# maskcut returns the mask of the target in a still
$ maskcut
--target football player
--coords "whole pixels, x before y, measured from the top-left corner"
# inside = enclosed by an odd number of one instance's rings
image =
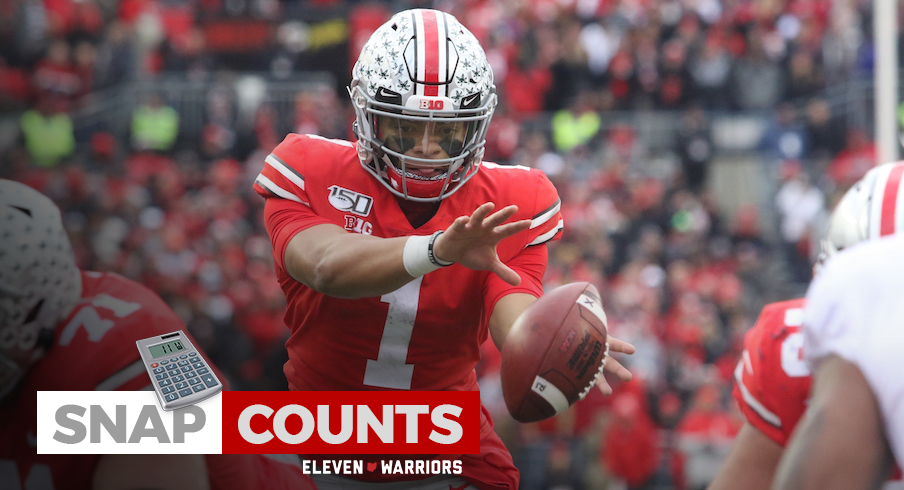
[[[266,199],[265,216],[279,281],[289,302],[285,321],[291,330],[285,372],[291,390],[478,390],[474,371],[481,345],[490,335],[499,348],[517,316],[542,293],[542,280],[547,263],[547,242],[559,238],[564,228],[557,191],[540,170],[482,162],[487,128],[497,104],[492,69],[478,40],[452,15],[435,10],[417,9],[400,12],[373,32],[353,69],[349,92],[356,115],[356,142],[290,134],[267,158],[253,188]],[[463,488],[467,483],[482,488],[518,488],[519,475],[484,409],[481,424],[481,454],[461,456],[464,480],[438,481],[436,488]],[[631,373],[611,358],[605,370],[627,381]],[[610,337],[611,351],[632,353],[633,346]],[[392,483],[398,476],[371,474],[354,477]]]
[[[898,234],[853,247],[832,259],[808,290],[804,330],[804,351],[807,364],[814,367],[809,406],[780,463],[773,488],[781,490],[800,489],[834,490],[858,488],[878,488],[889,476],[893,461],[904,461],[904,377],[902,373],[901,350],[904,346],[904,302],[900,299],[904,286],[904,262],[900,258],[904,245],[904,235]],[[890,210],[889,222],[900,228],[904,221],[904,197],[898,197],[893,203],[897,210]]]
[[[802,329],[806,300],[801,298],[772,304],[764,307],[755,325],[745,336],[745,349],[735,371],[736,386],[733,393],[746,420],[725,463],[710,486],[710,490],[768,488],[773,480],[778,463],[795,427],[806,409],[811,385],[811,372],[803,357],[804,333]],[[832,213],[826,238],[822,242],[822,253],[817,265],[818,269],[836,252],[860,242],[898,233],[904,230],[904,213],[897,211],[898,202],[904,202],[904,185],[901,178],[904,173],[904,161],[879,166],[871,170],[845,194]],[[904,488],[899,477],[887,487]]]
[[[46,197],[25,184],[0,179],[0,321],[0,489],[182,489],[315,488],[298,464],[254,455],[54,455],[36,454],[37,391],[150,390],[150,380],[136,346],[135,341],[185,328],[180,319],[158,296],[139,284],[112,273],[79,271],[58,208]]]

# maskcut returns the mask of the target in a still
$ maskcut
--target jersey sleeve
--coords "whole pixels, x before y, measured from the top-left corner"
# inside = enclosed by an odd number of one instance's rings
[[[306,157],[306,137],[291,134],[266,157],[263,168],[254,183],[254,190],[266,199],[265,210],[265,224],[272,243],[274,261],[279,268],[285,269],[284,258],[288,243],[297,233],[315,225],[331,223],[330,221],[317,215],[310,206],[310,200],[305,190],[305,180],[303,175],[304,161]]]
[[[802,316],[801,308],[789,308],[784,305],[766,305],[756,324],[745,336],[744,350],[735,371],[735,384],[733,395],[747,422],[783,448],[787,443],[794,428],[806,409],[806,399],[809,391],[810,377],[800,358],[800,350],[803,340],[799,327]]]
[[[260,195],[266,198],[277,198],[291,201],[309,206],[310,201],[305,190],[305,180],[303,172],[306,155],[306,137],[290,133],[265,159],[263,168],[253,184],[254,190]]]
[[[561,211],[561,200],[556,189],[543,172],[531,170],[539,174],[535,204],[528,235],[527,247],[539,245],[561,238],[564,227],[564,221]]]
[[[487,307],[486,312],[487,322],[499,300],[504,296],[515,293],[524,293],[539,297],[543,294],[543,279],[548,261],[547,247],[528,247],[506,264],[520,275],[521,283],[517,286],[513,286],[505,282],[495,274],[488,274],[484,290],[485,303]]]

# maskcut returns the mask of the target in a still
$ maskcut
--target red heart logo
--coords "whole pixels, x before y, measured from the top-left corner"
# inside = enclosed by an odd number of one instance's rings
[[[375,462],[371,463],[367,463],[367,469],[369,472],[373,472],[376,470],[377,464],[378,463]]]

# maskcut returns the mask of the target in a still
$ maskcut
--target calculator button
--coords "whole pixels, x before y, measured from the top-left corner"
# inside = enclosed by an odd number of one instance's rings
[[[161,362],[160,360],[160,365],[165,365],[169,363],[169,361],[167,360],[162,360]]]
[[[152,363],[151,366],[153,368],[157,368],[159,364],[155,362],[156,363]]]
[[[192,371],[190,371],[185,373],[185,376],[189,378],[193,378],[197,376],[198,376],[198,372]],[[200,373],[203,374],[205,373]]]
[[[179,356],[180,359],[187,359],[188,356],[185,354]]]
[[[170,393],[175,391],[175,388],[172,386],[166,386],[161,389],[162,393],[165,394]]]
[[[206,389],[204,385],[203,384],[199,384],[192,387],[192,389],[196,392],[202,391],[202,390]]]
[[[180,374],[180,371],[177,367],[176,369],[168,371],[168,374],[171,376],[175,376]]]
[[[184,382],[180,382],[176,383],[176,389],[181,390],[187,388],[189,386],[187,382],[183,381]]]
[[[174,362],[174,363],[178,361],[179,359],[176,357],[174,357],[170,359],[170,362]]]
[[[192,357],[188,360],[192,363],[202,362],[201,361],[201,359],[197,357]]]
[[[179,390],[179,395],[184,396],[182,397],[188,396],[192,394],[192,390],[187,388],[180,391]]]
[[[156,374],[156,380],[160,380],[165,379],[168,377],[166,373]]]
[[[188,382],[190,385],[194,385],[200,383],[200,379],[196,377],[194,377],[188,379]]]
[[[212,387],[217,385],[218,384],[216,380],[214,379],[212,374],[205,374],[201,376],[202,381],[208,386],[206,387]]]
[[[201,362],[197,362],[192,365],[193,368],[198,369],[204,368],[206,366]]]
[[[197,373],[201,375],[205,374],[209,372],[207,368],[202,368],[197,370]]]
[[[192,352],[187,355],[191,356],[197,356],[197,353],[196,352]]]
[[[156,367],[158,368],[154,368],[153,372],[154,374],[158,374],[163,373],[166,369],[162,367]]]
[[[184,381],[184,377],[181,375],[177,375],[179,376],[174,376],[170,379],[174,382]]]
[[[165,386],[172,384],[172,383],[169,379],[165,379],[158,382],[158,385],[162,387]]]
[[[190,366],[184,366],[181,368],[181,372],[184,373],[191,371],[193,368]]]
[[[179,398],[179,397],[180,396],[175,393],[170,393],[165,395],[165,399],[167,402],[171,402],[174,401]]]
[[[182,360],[178,362],[179,367],[180,366],[186,366],[190,364],[191,363],[187,360]]]

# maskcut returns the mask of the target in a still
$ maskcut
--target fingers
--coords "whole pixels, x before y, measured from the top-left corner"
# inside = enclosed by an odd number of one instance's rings
[[[497,259],[495,263],[489,269],[507,283],[513,286],[518,286],[521,281],[520,275],[516,272]]]
[[[610,356],[607,360],[606,365],[604,371],[608,373],[613,374],[620,380],[625,382],[630,381],[633,377],[632,373],[626,368],[618,361]]]
[[[604,376],[598,376],[596,383],[597,388],[606,396],[612,395],[613,390]]]
[[[636,351],[636,348],[631,344],[611,336],[609,336],[607,340],[608,340],[610,352],[617,352],[630,355]]]
[[[497,212],[486,218],[484,222],[484,226],[489,227],[495,227],[502,224],[515,214],[518,210],[518,207],[515,205],[511,205],[502,209]]]
[[[484,220],[494,208],[495,204],[492,202],[487,202],[478,207],[472,214],[469,221],[474,226],[481,226]]]
[[[517,222],[509,223],[505,224],[498,227],[494,230],[494,233],[504,238],[511,236],[520,232],[528,229],[530,225],[531,221],[529,220],[522,220]]]

